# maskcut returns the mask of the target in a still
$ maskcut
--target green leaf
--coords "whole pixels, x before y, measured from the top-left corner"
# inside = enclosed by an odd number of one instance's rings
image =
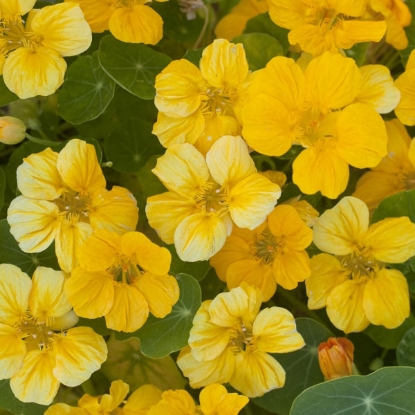
[[[6,176],[4,171],[3,168],[0,167],[0,211],[1,211],[3,207],[6,189]]]
[[[0,407],[7,410],[11,413],[17,415],[43,415],[48,406],[45,406],[33,403],[24,403],[17,399],[14,395],[10,388],[9,381],[8,379],[4,380],[0,380]]]
[[[58,114],[67,121],[73,124],[79,124],[97,118],[107,107],[114,95],[114,83],[111,78],[106,75],[98,60],[98,51],[91,56],[83,56],[79,58],[68,68],[63,86],[58,93]]]
[[[156,75],[171,62],[171,58],[166,55],[155,51],[149,47],[143,44],[135,44],[122,42],[116,39],[112,35],[107,35],[101,40],[99,52],[99,60],[106,73],[116,82],[122,87],[131,93],[143,99],[150,100],[155,97],[155,89],[154,87]]]
[[[174,361],[169,355],[159,359],[150,358],[142,354],[140,350],[140,340],[136,338],[131,338],[126,341],[119,341],[111,339],[107,344],[109,353],[107,361],[102,366],[102,370],[109,380],[113,381],[119,379],[129,384],[130,388],[130,392],[145,384],[152,384],[162,390],[173,389],[183,389],[185,386],[185,380]]]
[[[21,270],[31,276],[38,265],[52,268],[56,270],[60,269],[57,261],[53,244],[44,251],[39,253],[26,253],[21,250],[18,244],[10,232],[10,227],[6,219],[0,220],[0,263],[7,263],[15,265],[21,268]]]
[[[187,50],[184,56],[183,55],[183,59],[186,59],[192,63],[196,66],[199,67],[200,59],[201,61],[203,51],[204,49],[202,48],[200,48],[196,50]]]
[[[408,38],[408,45],[406,49],[399,51],[402,61],[405,67],[410,54],[415,48],[415,25],[412,23],[411,25],[405,28],[404,29],[406,34]],[[413,17],[415,14],[415,0],[407,0],[405,1],[406,5],[410,8],[411,13]]]
[[[249,20],[248,21],[244,33],[264,33],[269,35],[273,37],[278,40],[283,49],[284,56],[288,51],[290,45],[288,40],[288,36],[289,30],[280,27],[273,22],[270,17],[268,12],[257,15]]]
[[[108,136],[105,140],[104,146],[106,158],[113,163],[114,170],[124,173],[138,172],[144,166],[149,158],[156,154],[162,154],[164,150],[156,136],[151,133],[152,129],[152,124],[139,118],[135,118],[126,121],[116,127]]]
[[[323,383],[312,387],[303,392],[294,402],[290,415],[308,415],[312,414],[325,415],[384,415],[413,414],[415,406],[415,369],[408,367],[386,367],[366,376],[351,376]]]
[[[366,42],[362,43],[357,43],[351,48],[344,51],[347,57],[353,58],[358,66],[362,66],[364,64],[366,57],[366,53],[370,43]]]
[[[141,341],[141,349],[142,353],[149,357],[156,358],[161,358],[181,349],[188,344],[188,338],[194,316],[201,303],[201,292],[199,284],[192,276],[185,274],[179,274],[176,276],[180,290],[180,297],[177,303],[173,307],[172,312],[163,319],[158,319],[151,315],[143,327],[134,333],[115,333],[117,340],[124,340],[133,337],[138,337]]]
[[[394,329],[388,329],[382,326],[378,326],[372,325],[364,330],[364,334],[368,335],[375,343],[384,348],[391,349],[396,349],[406,332],[411,328],[415,326],[415,317],[411,314],[402,324],[402,325]]]
[[[288,415],[293,401],[299,394],[307,388],[323,381],[324,379],[319,366],[317,349],[319,344],[325,341],[333,335],[326,327],[309,318],[298,318],[296,321],[298,331],[304,338],[306,345],[301,349],[292,353],[282,354],[272,354],[286,371],[286,381],[283,388],[271,391],[260,398],[254,399],[254,403],[271,412],[283,415]]]
[[[376,209],[373,215],[372,219],[372,223],[375,223],[385,218],[391,217],[395,217],[408,216],[411,221],[415,223],[415,190],[408,191],[404,191],[389,197],[383,200]]]
[[[4,82],[3,76],[0,76],[0,106],[4,106],[10,103],[19,99],[19,97],[9,90],[6,86]]]
[[[263,33],[251,33],[238,36],[231,41],[237,43],[242,43],[244,47],[249,67],[252,71],[264,68],[269,61],[274,57],[283,55],[283,49],[278,40],[267,34]]]
[[[415,367],[415,327],[413,327],[407,331],[400,342],[397,348],[396,353],[397,360],[399,365],[404,366],[408,366]]]

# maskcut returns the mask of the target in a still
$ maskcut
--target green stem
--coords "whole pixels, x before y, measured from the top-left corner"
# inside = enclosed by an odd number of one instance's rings
[[[41,138],[34,137],[29,134],[26,131],[25,136],[26,138],[32,142],[34,142],[34,143],[46,146],[51,146],[51,147],[60,145],[62,143],[58,142],[52,141]]]
[[[193,49],[197,49],[199,46],[204,36],[208,25],[209,17],[209,12],[208,8],[204,5],[203,4],[203,9],[205,12],[205,18],[203,26],[198,38],[195,43],[193,47]]]

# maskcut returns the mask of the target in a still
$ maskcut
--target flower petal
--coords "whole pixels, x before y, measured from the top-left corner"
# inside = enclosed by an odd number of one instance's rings
[[[7,379],[15,375],[20,370],[22,363],[27,351],[25,342],[17,336],[13,326],[5,325],[0,322],[0,341],[2,346],[0,349],[0,379]]]

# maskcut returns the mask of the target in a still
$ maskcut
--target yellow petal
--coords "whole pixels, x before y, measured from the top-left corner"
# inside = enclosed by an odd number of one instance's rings
[[[397,105],[400,99],[400,92],[396,87],[391,76],[388,68],[382,65],[366,65],[359,68],[362,78],[362,87],[355,101],[372,106],[378,113],[383,114],[391,112]]]
[[[29,303],[29,297],[32,286],[32,282],[29,276],[20,270],[17,266],[10,264],[0,264],[0,322],[12,327],[24,316],[24,315],[28,309]]]
[[[305,73],[307,88],[307,95],[310,101],[320,108],[329,109],[339,109],[351,103],[357,95],[361,87],[361,76],[358,68],[354,60],[350,58],[346,58],[339,54],[333,54],[326,52],[321,56],[312,60],[306,69]]]
[[[395,113],[398,118],[402,123],[406,125],[411,126],[415,125],[415,69],[407,69],[404,73],[397,78],[395,82],[396,87],[398,88],[401,94],[401,99],[395,109]]]
[[[149,7],[144,5],[135,5],[132,7],[122,7],[115,10],[109,20],[109,29],[116,39],[124,42],[135,43],[142,43],[154,45],[160,41],[163,35],[163,21],[159,14]]]
[[[177,281],[174,277],[167,275],[162,276],[158,275],[154,275],[148,272],[147,272],[142,275],[134,282],[134,286],[139,290],[146,300],[148,304],[149,310],[156,318],[163,318],[172,312],[172,306],[179,300],[179,289]]]
[[[34,97],[38,95],[45,96],[53,94],[63,83],[65,71],[67,66],[65,60],[56,51],[40,46],[34,51],[28,48],[19,48],[13,51],[8,55],[3,68],[3,79],[8,89],[16,94],[19,98],[24,99]]]
[[[258,173],[254,173],[244,178],[229,190],[229,199],[230,197],[229,207],[230,215],[237,226],[243,228],[253,229],[260,225],[265,220],[267,215],[272,211],[277,201],[281,194],[281,190],[279,186],[273,183],[269,179]]]
[[[48,148],[39,153],[33,153],[28,157],[23,159],[23,163],[17,169],[17,182],[20,192],[25,196],[31,198],[47,200],[53,200],[58,198],[61,196],[63,189],[63,183],[56,166],[58,154],[53,151],[49,148]]]
[[[117,380],[112,382],[111,383],[110,390],[110,394],[104,394],[101,398],[101,406],[102,410],[110,412],[117,408],[125,399],[129,391],[129,385],[125,383],[121,380]]]
[[[0,379],[7,379],[15,375],[20,370],[22,363],[27,351],[25,342],[17,336],[13,326],[5,325],[0,322],[0,340],[2,347],[0,350]]]
[[[294,316],[286,309],[279,307],[264,308],[257,316],[254,322],[252,331],[257,343],[258,350],[269,353],[288,353],[302,348],[305,344],[303,337],[297,332]]]
[[[126,188],[115,186],[109,191],[104,189],[93,194],[91,201],[91,212],[89,216],[90,222],[94,229],[104,229],[122,234],[128,231],[135,230],[138,220],[138,209],[135,197]]]
[[[338,53],[339,46],[336,44],[332,28],[328,30],[324,26],[309,24],[305,24],[294,28],[288,33],[288,39],[291,45],[299,45],[302,51],[303,51],[314,56],[319,56],[326,52],[334,54]]]
[[[128,232],[121,237],[121,244],[119,247],[122,253],[126,256],[131,258],[131,262],[137,262],[141,268],[153,274],[164,277],[169,271],[171,260],[171,254],[166,248],[160,247],[152,242],[143,234],[139,232]]]
[[[50,268],[38,266],[33,274],[32,281],[33,285],[29,301],[29,306],[32,316],[38,319],[38,322],[42,322],[49,318],[59,317],[69,312],[72,308],[63,290],[64,280],[65,280],[63,271],[56,271]]]
[[[58,403],[51,406],[45,411],[44,415],[75,415],[77,414],[73,412],[74,408],[66,404],[60,403]]]
[[[118,331],[131,332],[135,331],[142,327],[148,318],[149,310],[146,299],[136,287],[129,285],[121,283],[115,285],[114,294],[114,301],[111,309],[105,317],[107,327]]]
[[[294,161],[293,166],[293,181],[300,189],[304,194],[313,194],[319,191],[325,196],[335,200],[346,188],[349,178],[349,168],[347,163],[339,155],[336,149],[331,147],[329,142],[326,146],[312,147],[307,148],[300,153]]]
[[[382,269],[371,279],[367,283],[363,298],[363,305],[366,316],[371,323],[377,325],[382,325],[389,329],[395,328],[401,325],[410,314],[410,309],[409,292],[407,280],[400,271],[392,269]]]
[[[59,335],[54,338],[53,350],[56,358],[56,365],[53,371],[54,376],[63,384],[71,387],[78,386],[86,380],[90,378],[91,374],[99,369],[107,357],[107,347],[103,337],[97,334],[90,327],[75,327],[67,331],[65,335]]]
[[[90,225],[84,222],[71,222],[65,219],[60,221],[55,240],[55,250],[60,268],[66,272],[71,272],[73,268],[77,265],[77,253],[84,242],[92,233],[92,229]]]
[[[131,394],[123,408],[123,415],[147,415],[149,409],[156,404],[161,400],[162,391],[153,385],[148,384],[140,387]]]
[[[209,46],[204,49],[200,63],[200,68],[202,75],[208,82],[212,86],[219,89],[223,88],[236,87],[243,82],[248,75],[248,65],[245,54],[244,48],[242,44],[234,44],[224,39],[216,39]]]
[[[191,262],[208,260],[221,249],[224,244],[227,237],[231,233],[232,225],[228,216],[210,215],[202,212],[194,214],[181,221],[176,230],[174,236],[174,241],[177,253],[181,260]]]
[[[153,407],[148,411],[147,415],[180,415],[187,414],[191,415],[196,414],[196,406],[194,400],[188,392],[184,390],[168,390],[162,393],[162,400],[160,401]]]
[[[365,313],[363,306],[363,299],[366,286],[366,282],[348,280],[334,287],[327,299],[327,314],[331,321],[338,329],[342,330],[346,333],[363,331],[370,323]]]
[[[367,207],[361,200],[351,197],[343,197],[340,201],[334,208],[325,211],[319,218],[314,226],[314,242],[320,250],[337,255],[346,255],[352,252],[363,240],[367,231],[369,223],[369,212]]]
[[[345,20],[341,20],[338,24],[334,33],[334,37],[337,48],[347,49],[351,48],[355,43],[368,42],[380,42],[386,31],[386,22],[382,21]]]
[[[18,242],[21,249],[25,252],[41,252],[48,248],[55,238],[59,225],[59,208],[54,204],[47,201],[30,199],[23,196],[19,196],[11,201],[8,211],[7,220],[10,226],[10,232]]]
[[[284,288],[290,290],[296,288],[299,282],[303,281],[309,276],[311,271],[310,266],[310,260],[306,251],[302,251],[287,249],[276,255],[273,262],[273,267],[272,267],[274,276],[278,285],[280,285]]]
[[[209,178],[209,171],[205,159],[202,154],[191,145],[186,143],[174,145],[168,148],[163,156],[158,158],[156,167],[152,171],[164,184],[168,190],[176,192],[185,197],[191,198],[199,188],[204,185]]]
[[[67,2],[45,7],[38,11],[31,21],[30,28],[33,33],[41,37],[43,46],[57,52],[62,56],[74,56],[80,54],[88,49],[92,41],[92,35],[90,27],[86,21],[79,5],[75,2]]]
[[[77,266],[72,272],[70,278],[66,280],[64,289],[69,301],[72,305],[75,311],[79,316],[89,318],[97,318],[107,314],[111,310],[114,299],[114,283],[112,275],[106,272],[93,272],[87,271]]]
[[[89,144],[82,140],[72,138],[60,152],[58,157],[57,166],[63,180],[72,190],[83,193],[92,193],[97,190],[105,188],[106,182],[97,158],[96,151],[93,145]]]
[[[211,148],[206,155],[206,162],[213,179],[222,186],[232,186],[251,174],[256,173],[257,170],[253,161],[249,154],[248,148],[243,139],[239,136],[223,136],[213,144]]]
[[[338,259],[332,255],[324,254],[319,254],[312,257],[310,262],[311,266],[311,273],[305,282],[308,298],[308,309],[321,309],[327,305],[327,299],[333,289],[348,279],[348,272],[343,269]]]
[[[399,263],[404,262],[415,255],[415,224],[410,221],[408,217],[402,217],[398,218],[387,218],[370,226],[364,241],[364,245],[370,249],[370,254],[374,256],[379,261],[391,263]]]
[[[111,0],[77,0],[86,20],[91,28],[92,32],[97,33],[101,33],[104,31],[109,29],[109,19],[115,10],[115,3]]]
[[[305,23],[306,17],[307,7],[302,0],[270,0],[269,4],[270,10],[269,12],[272,20],[278,25],[284,28],[291,29],[295,27],[300,26]]]
[[[235,367],[235,358],[231,350],[228,348],[214,360],[198,362],[192,355],[190,347],[185,347],[180,353],[177,359],[177,363],[184,376],[188,377],[192,388],[197,388],[205,386],[212,383],[225,383],[229,382]]]
[[[285,371],[279,363],[271,356],[261,351],[253,352],[241,352],[236,355],[236,365],[234,373],[229,383],[233,387],[248,397],[258,397],[263,395],[271,390],[284,386],[285,380]]]
[[[27,354],[19,371],[10,379],[10,386],[16,398],[23,402],[33,402],[42,405],[47,405],[51,404],[58,390],[60,384],[53,373],[55,362],[54,354],[48,351],[33,350]]]
[[[337,121],[337,130],[338,140],[337,149],[340,156],[351,165],[359,168],[372,167],[376,166],[387,153],[387,136],[384,122],[379,114],[365,104],[356,103],[349,106],[344,110],[340,114]]]
[[[6,15],[16,16],[17,15],[24,15],[30,11],[34,6],[37,0],[0,0],[0,8],[2,12]]]
[[[147,198],[146,213],[150,226],[156,230],[160,238],[165,242],[169,244],[174,243],[174,234],[176,229],[183,220],[198,212],[198,208],[187,199],[183,199],[180,195],[172,192],[168,192],[157,195]]]

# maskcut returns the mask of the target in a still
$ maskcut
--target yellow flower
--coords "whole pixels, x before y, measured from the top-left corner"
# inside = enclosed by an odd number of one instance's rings
[[[78,403],[78,407],[72,407],[64,403],[60,403],[53,405],[46,410],[45,415],[109,415],[113,414],[122,415],[147,415],[149,409],[160,401],[162,392],[156,387],[152,385],[143,385],[131,394],[131,395],[125,402],[125,399],[129,391],[129,385],[120,380],[116,380],[111,383],[110,389],[110,393],[95,397],[86,394],[79,399]]]
[[[109,29],[113,36],[119,40],[125,42],[134,43],[157,44],[161,39],[163,35],[163,21],[160,15],[145,4],[151,3],[151,0],[74,0],[79,4],[93,33],[100,33]],[[168,1],[166,0],[155,0],[158,1]]]
[[[233,223],[242,228],[253,229],[265,220],[267,214],[271,212],[280,194],[280,187],[257,172],[254,163],[249,154],[247,146],[241,137],[224,136],[214,143],[205,158],[190,144],[176,144],[167,149],[165,155],[159,158],[154,172],[167,188],[168,192],[148,198],[146,211],[149,223],[158,233],[161,239],[167,243],[174,243],[179,257],[185,261],[207,260],[221,249],[232,230]]]
[[[43,252],[54,240],[57,258],[61,269],[69,273],[76,264],[76,249],[95,229],[107,229],[121,233],[135,229],[138,219],[138,211],[135,200],[131,193],[123,188],[114,186],[111,192],[105,189],[106,183],[93,146],[81,140],[73,139],[58,154],[49,148],[39,153],[30,155],[17,170],[17,184],[22,195],[12,200],[8,212],[7,219],[11,227],[11,232],[24,252]]]
[[[290,44],[294,45],[298,44],[304,52],[317,56],[327,51],[335,53],[342,49],[349,49],[356,43],[374,41],[380,41],[386,30],[386,22],[380,22],[359,20],[364,14],[366,10],[366,0],[345,1],[341,0],[269,0],[269,13],[271,18],[277,25],[290,30],[288,37]]]
[[[267,0],[241,0],[238,4],[231,9],[231,11],[218,22],[215,29],[215,33],[218,38],[222,38],[230,40],[237,36],[242,34],[248,21],[259,14],[267,12],[269,8]]]
[[[220,294],[213,300],[204,301],[195,316],[189,338],[189,346],[181,351],[177,360],[178,365],[184,374],[189,378],[191,387],[196,388],[213,383],[228,383],[237,390],[249,397],[258,397],[271,390],[282,387],[285,381],[285,372],[282,366],[268,353],[284,353],[297,350],[304,346],[304,341],[302,337],[296,330],[294,318],[286,309],[278,307],[267,308],[260,311],[262,296],[258,288],[244,284],[239,287],[233,289],[229,292]]]
[[[11,145],[17,144],[22,141],[25,137],[26,127],[24,123],[19,119],[14,117],[8,116],[0,117],[0,142],[4,144]]]
[[[380,85],[376,83],[376,68],[369,68],[366,81],[362,83],[362,75],[353,60],[337,54],[326,53],[312,60],[305,69],[291,59],[283,57],[273,58],[264,69],[257,74],[249,92],[253,98],[242,110],[243,126],[243,135],[249,145],[258,152],[272,156],[279,156],[285,154],[294,143],[306,147],[293,162],[293,180],[304,194],[313,194],[318,191],[330,198],[337,198],[346,188],[349,176],[349,164],[358,168],[375,167],[386,153],[387,137],[384,122],[374,108],[385,110],[396,104],[397,98],[396,90],[385,81],[384,76],[378,77]],[[362,85],[379,85],[372,100],[363,88]]]
[[[107,327],[119,331],[132,332],[138,330],[145,322],[150,311],[155,317],[162,318],[171,312],[173,306],[179,298],[179,289],[176,279],[168,274],[171,260],[171,255],[166,248],[162,248],[153,243],[144,235],[138,232],[128,232],[122,235],[102,230],[98,230],[80,246],[78,252],[79,266],[73,270],[71,276],[66,282],[65,291],[76,313],[81,317],[94,318],[105,316]]]
[[[375,19],[384,19],[387,25],[386,34],[386,42],[390,44],[395,48],[399,50],[405,49],[408,45],[408,39],[404,30],[404,27],[408,27],[411,23],[412,17],[409,7],[405,4],[403,0],[370,0],[368,1],[370,15],[371,13]]]
[[[404,124],[408,126],[415,126],[415,50],[413,50],[410,55],[406,67],[405,72],[398,77],[395,82],[396,87],[398,88],[401,94],[401,99],[396,108],[395,109],[395,113],[398,119]]]
[[[278,205],[269,215],[265,222],[252,231],[235,228],[223,247],[216,255],[211,258],[210,263],[215,269],[220,279],[227,282],[228,289],[237,287],[243,282],[256,286],[262,291],[263,301],[268,301],[274,294],[278,284],[287,289],[294,289],[300,282],[305,280],[310,275],[310,261],[305,249],[312,243],[312,232],[304,222],[294,207],[287,205]]]
[[[321,343],[318,347],[319,366],[324,376],[325,380],[331,380],[346,376],[351,376],[353,372],[354,344],[346,338],[338,337],[340,338],[330,338],[325,342]]]
[[[324,212],[314,226],[314,242],[318,248],[326,253],[311,258],[311,275],[306,281],[307,294],[309,298],[308,307],[313,310],[327,306],[327,313],[332,323],[339,329],[347,333],[362,331],[370,324],[382,325],[389,329],[399,327],[409,315],[409,291],[406,279],[400,271],[388,268],[387,263],[402,263],[415,255],[415,226],[408,217],[388,218],[369,226],[369,210],[363,201],[353,197],[345,197],[333,208]]]
[[[0,2],[0,52],[5,58],[2,73],[6,86],[20,98],[27,98],[39,95],[47,96],[55,92],[63,82],[67,65],[63,57],[78,55],[88,49],[92,40],[92,34],[80,8],[76,3],[70,2],[45,7],[40,10],[31,10],[35,1],[13,0],[9,2]],[[25,27],[23,24],[22,15],[30,11]]]
[[[390,196],[403,191],[415,189],[415,142],[410,137],[403,124],[398,119],[386,121],[386,128],[388,136],[388,153],[378,165],[365,174],[358,180],[355,192],[352,194],[365,202],[370,210],[373,211],[383,199]]]
[[[44,405],[50,404],[57,393],[60,383],[72,387],[79,385],[89,378],[94,371],[98,370],[107,357],[107,349],[104,339],[88,327],[69,328],[76,324],[78,320],[63,291],[64,277],[63,272],[41,267],[37,268],[32,279],[17,267],[9,264],[0,264],[0,339],[2,346],[0,350],[0,367],[1,379],[10,379],[10,386],[15,396],[23,402],[34,402]]]
[[[158,118],[152,131],[157,136],[164,147],[187,142],[194,144],[204,155],[217,139],[225,135],[239,135],[241,130],[240,123],[237,118],[237,110],[241,89],[248,76],[248,65],[242,44],[233,44],[224,39],[217,39],[204,50],[200,62],[200,69],[189,61],[184,59],[173,61],[157,76],[155,85],[156,91],[155,105],[159,111]]]

